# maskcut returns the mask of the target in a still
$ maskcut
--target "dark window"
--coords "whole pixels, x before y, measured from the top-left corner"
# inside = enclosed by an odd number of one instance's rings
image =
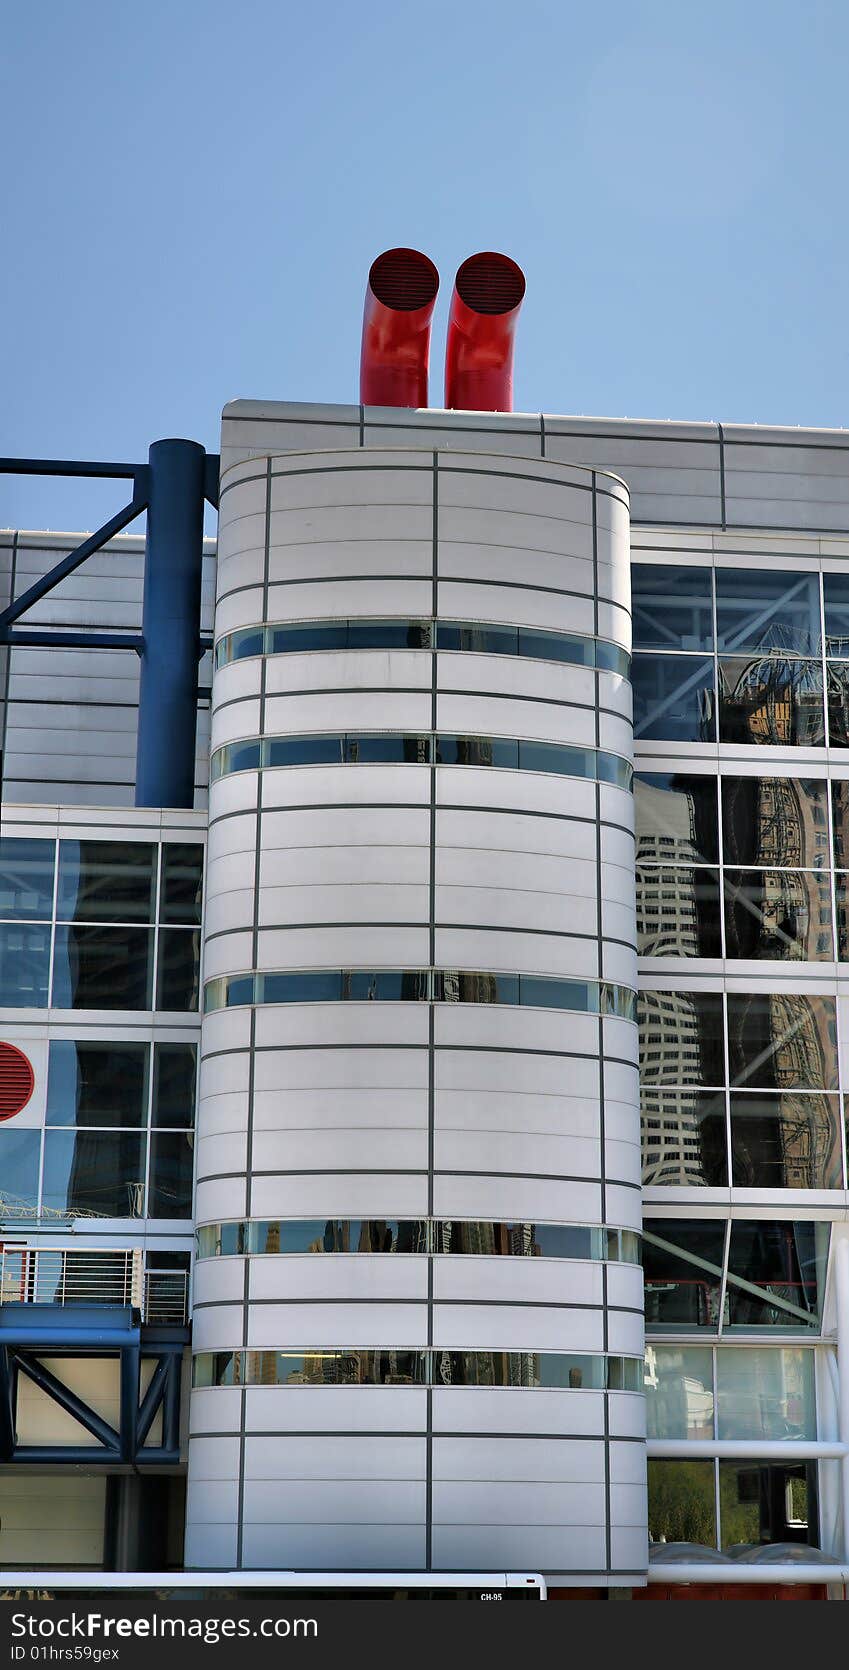
[[[92,1043],[61,1040],[50,1042],[46,1121],[48,1126],[114,1127],[129,1126],[136,1127],[147,1124],[148,1046],[120,1043]]]
[[[728,1331],[760,1330],[764,1328],[796,1331],[819,1328],[820,1310],[828,1252],[829,1225],[810,1222],[769,1222],[732,1220],[726,1302]]]
[[[164,922],[200,925],[201,915],[203,872],[203,847],[197,844],[165,843],[162,848],[162,872],[159,920]]]
[[[37,1211],[38,1191],[39,1157],[41,1134],[38,1129],[0,1127],[0,1217],[14,1219],[18,1217],[33,1218]]]
[[[105,927],[75,924],[60,924],[56,927],[52,1003],[55,1008],[76,1009],[90,1008],[132,1010],[150,1009],[151,1003],[152,930],[131,927]]]
[[[152,844],[87,841],[60,841],[57,919],[85,922],[151,922],[154,915],[156,846]]]
[[[646,1085],[722,1086],[725,1082],[722,996],[718,993],[675,991],[665,992],[641,991],[638,995],[641,1082]]]
[[[815,655],[819,653],[821,641],[819,578],[818,573],[796,573],[768,570],[716,569],[716,581],[718,646],[720,651]]]
[[[169,1011],[194,1011],[198,1009],[199,979],[200,934],[198,930],[161,928],[159,937],[156,1008]]]
[[[428,974],[426,970],[343,970],[341,974],[341,999],[347,1001],[420,1001],[426,999],[428,994]]]
[[[722,956],[720,911],[719,872],[705,868],[646,866],[636,868],[636,904],[637,948],[640,955],[651,956],[718,958]]]
[[[642,1179],[644,1186],[698,1186],[721,1187],[728,1185],[725,1095],[686,1089],[660,1090],[646,1085],[641,1092]]]
[[[428,737],[380,735],[349,735],[344,738],[344,759],[346,763],[427,763],[430,755],[430,741]]]
[[[675,1460],[651,1458],[648,1462],[648,1523],[650,1543],[687,1543],[716,1548],[717,1544],[714,1464],[711,1460]]]
[[[775,656],[758,658],[744,657],[719,660],[719,697],[720,741],[751,745],[783,746],[788,745],[820,746],[825,740],[822,671],[821,663]]]
[[[144,1185],[147,1136],[142,1132],[119,1132],[47,1130],[45,1134],[42,1210],[74,1215],[125,1218],[144,1216]]]
[[[519,769],[519,743],[516,739],[484,737],[439,735],[435,740],[435,759],[437,764],[458,765],[489,766],[511,769]]]
[[[788,1091],[778,1094],[733,1092],[731,1099],[732,1182],[737,1186],[761,1188],[831,1189],[843,1187],[838,1097],[830,1095]]]
[[[533,1387],[542,1386],[569,1389],[604,1389],[606,1378],[605,1357],[551,1353],[476,1351],[434,1351],[433,1380],[435,1385],[459,1385]]]
[[[716,741],[714,677],[714,662],[691,656],[634,655],[632,667],[634,710],[634,734],[637,741],[654,739],[706,743]]]
[[[804,869],[828,869],[829,849],[827,818],[827,783],[823,780],[776,777],[722,777],[723,855],[725,864],[763,868],[792,867]]]
[[[196,1045],[186,1043],[166,1044],[154,1045],[154,1069],[152,1122],[154,1126],[176,1128],[191,1127],[194,1122],[196,1071]]]
[[[302,737],[272,738],[263,744],[263,763],[273,767],[321,764],[338,764],[344,761],[344,738],[340,736],[308,736]]]
[[[849,874],[837,871],[834,878],[835,885],[837,941],[837,954],[840,961],[849,961]]]
[[[705,1329],[716,1333],[719,1323],[719,1312],[725,1237],[725,1221],[650,1219],[643,1223],[643,1258],[647,1330],[685,1332]]]
[[[728,994],[729,1059],[732,1086],[781,1090],[793,1088],[837,1089],[837,1054],[835,1004],[831,998],[809,998],[786,991],[766,994]]]
[[[439,650],[491,653],[516,656],[520,653],[519,629],[511,626],[468,622],[440,621],[436,625],[436,645]],[[529,648],[526,653],[533,656],[534,651]]]
[[[637,861],[663,861],[676,863],[718,864],[719,856],[717,782],[715,776],[636,773],[634,779]]]
[[[799,1462],[760,1463],[755,1461],[721,1461],[719,1467],[721,1539],[724,1550],[778,1543],[817,1545],[816,1463]]]
[[[833,961],[831,892],[828,872],[797,871],[788,869],[763,871],[725,869],[724,874],[726,954],[729,959]]]
[[[193,1134],[185,1131],[153,1131],[151,1139],[150,1175],[148,1213],[151,1218],[186,1218],[191,1216],[193,1167]]]
[[[0,841],[0,918],[50,921],[52,917],[55,858],[55,842],[48,840],[11,837],[2,837]]]
[[[0,923],[0,1007],[46,1008],[48,1001],[50,962],[50,925],[14,923]]]
[[[711,649],[713,644],[713,629],[711,571],[709,567],[650,565],[636,563],[631,568],[634,648],[655,649]]]
[[[606,757],[592,750],[573,748],[550,743],[520,740],[518,744],[519,762],[520,769],[529,771],[546,772],[590,778],[596,775],[597,765]]]

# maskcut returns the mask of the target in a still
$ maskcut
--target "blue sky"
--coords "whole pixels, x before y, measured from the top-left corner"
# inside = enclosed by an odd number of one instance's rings
[[[523,264],[529,282],[517,344],[517,410],[840,426],[849,423],[847,149],[846,83],[849,13],[845,0],[608,0],[604,6],[576,0],[434,0],[430,7],[389,1],[197,0],[33,0],[5,17],[1,78],[5,138],[0,295],[4,331],[2,453],[142,459],[152,438],[183,433],[217,450],[219,409],[232,397],[355,401],[363,286],[371,258],[394,243],[424,248],[443,274],[432,356],[431,401],[441,405],[444,322],[456,265],[477,248],[505,249]],[[118,504],[121,486],[0,481],[0,525],[88,527]]]

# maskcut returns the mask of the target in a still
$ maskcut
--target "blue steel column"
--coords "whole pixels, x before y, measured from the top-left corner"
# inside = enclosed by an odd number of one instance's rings
[[[203,446],[185,439],[164,439],[149,448],[149,492],[147,520],[135,804],[141,807],[193,807],[194,793],[205,473],[206,455]]]

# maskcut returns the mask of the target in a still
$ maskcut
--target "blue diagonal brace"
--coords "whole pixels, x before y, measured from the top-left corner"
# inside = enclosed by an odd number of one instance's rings
[[[16,1351],[11,1353],[19,1369],[41,1390],[95,1437],[107,1449],[117,1456],[122,1446],[118,1433],[68,1387],[60,1381],[37,1359],[21,1352]]]
[[[0,1461],[7,1462],[12,1460],[15,1447],[15,1379],[14,1366],[7,1348],[0,1346]]]
[[[0,643],[6,641],[7,629],[65,578],[76,570],[91,555],[101,548],[147,508],[147,493],[139,482],[132,501],[73,550],[58,564],[0,613]]]

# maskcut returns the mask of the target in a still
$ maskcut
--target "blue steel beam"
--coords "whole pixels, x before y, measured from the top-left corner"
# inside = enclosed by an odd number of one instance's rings
[[[205,450],[197,443],[183,439],[165,439],[152,444],[149,453],[148,502],[137,751],[135,805],[141,807],[193,807],[194,795],[204,504],[207,475]]]
[[[125,633],[99,632],[95,631],[35,630],[17,628],[7,629],[2,640],[12,648],[38,647],[43,648],[100,648],[141,650],[143,641],[140,636]]]
[[[145,472],[146,466],[133,463],[121,462],[64,460],[0,457],[0,474],[58,476],[90,478],[130,479],[137,481]]]

